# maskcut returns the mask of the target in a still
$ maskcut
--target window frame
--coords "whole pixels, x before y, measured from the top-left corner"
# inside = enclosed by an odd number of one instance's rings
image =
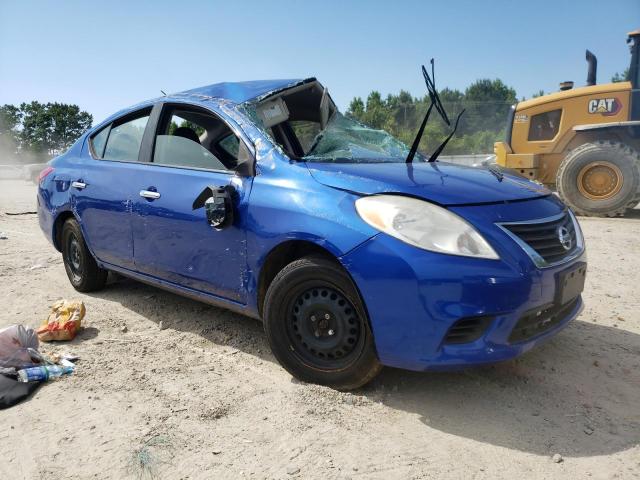
[[[102,126],[89,136],[89,151],[93,160],[125,163],[145,163],[144,159],[141,160],[144,144],[144,140],[153,118],[153,105],[149,105],[116,118]],[[104,158],[103,156],[110,138],[111,132],[113,128],[128,122],[145,116],[149,117],[147,121],[138,153],[138,158],[135,160],[121,160]],[[107,136],[102,152],[102,156],[98,156],[94,148],[93,139],[105,129],[108,129]]]
[[[554,108],[554,109],[541,112],[534,114],[530,114],[529,122],[527,132],[527,142],[533,143],[548,142],[553,142],[558,136],[562,128],[562,123],[564,115],[564,108]],[[534,117],[545,115],[560,111],[557,127],[552,137],[545,139],[531,139],[531,135],[533,126],[533,121]]]
[[[255,168],[256,162],[255,153],[255,149],[251,143],[246,140],[244,132],[236,125],[230,122],[221,114],[209,108],[192,103],[171,101],[161,101],[154,105],[154,111],[151,115],[155,114],[153,129],[145,131],[145,135],[141,149],[141,154],[145,145],[145,141],[148,154],[145,163],[156,167],[181,169],[206,172],[227,174],[233,176],[239,174],[238,169],[231,170],[225,169],[201,168],[188,166],[159,164],[153,161],[155,152],[156,138],[159,134],[161,128],[166,120],[166,115],[177,109],[190,110],[215,117],[223,123],[244,145],[250,157],[250,176],[255,176],[256,173]],[[147,138],[148,131],[150,138]]]
[[[113,122],[111,122],[99,129],[89,137],[89,150],[92,157],[97,160],[102,160],[108,139],[110,134],[111,128]],[[100,155],[97,154],[94,147],[94,140],[97,136],[104,131],[108,132]]]

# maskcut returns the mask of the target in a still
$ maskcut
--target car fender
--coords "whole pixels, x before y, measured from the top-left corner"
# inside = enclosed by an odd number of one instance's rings
[[[359,195],[323,185],[313,179],[305,165],[295,163],[283,164],[278,160],[274,169],[264,169],[254,180],[249,202],[247,224],[248,301],[257,307],[257,286],[261,271],[269,254],[287,242],[297,241],[310,243],[326,251],[339,261],[341,257],[379,232],[361,219],[355,210],[355,201]]]

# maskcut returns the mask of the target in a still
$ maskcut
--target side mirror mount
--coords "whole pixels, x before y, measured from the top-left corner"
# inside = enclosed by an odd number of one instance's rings
[[[208,186],[204,189],[193,202],[192,209],[196,210],[203,207],[205,208],[206,218],[210,226],[219,231],[233,224],[234,220],[234,212],[232,198],[234,191],[233,187],[228,185],[221,187]]]
[[[238,161],[236,169],[236,174],[242,177],[250,177],[255,176],[256,172],[255,163],[255,159],[246,146],[243,141],[240,141],[238,155]]]
[[[238,164],[236,168],[236,174],[241,177],[252,177],[256,175],[255,162],[252,157],[251,159]]]

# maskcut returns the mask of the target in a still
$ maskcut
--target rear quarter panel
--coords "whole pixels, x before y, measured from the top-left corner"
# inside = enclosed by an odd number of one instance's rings
[[[56,236],[55,223],[57,218],[66,213],[74,213],[74,194],[71,183],[79,178],[82,171],[83,161],[81,157],[82,147],[85,137],[83,136],[64,154],[51,160],[48,164],[55,169],[39,184],[37,193],[38,217],[40,226],[48,240],[59,250],[60,246],[56,244]]]

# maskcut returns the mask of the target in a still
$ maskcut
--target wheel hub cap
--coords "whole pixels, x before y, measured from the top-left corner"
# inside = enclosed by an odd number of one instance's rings
[[[360,320],[355,309],[347,299],[336,290],[325,287],[311,288],[299,295],[294,302],[288,327],[290,339],[297,352],[306,359],[315,363],[344,359],[355,350],[360,338],[361,332]]]
[[[621,171],[615,164],[608,162],[593,162],[583,168],[579,173],[577,182],[579,190],[585,197],[595,200],[602,200],[612,197],[618,193],[622,187],[623,183],[623,176]]]
[[[67,265],[73,276],[77,279],[81,277],[82,270],[81,259],[80,245],[77,238],[75,236],[71,236],[68,241]]]
[[[74,240],[71,245],[71,260],[73,265],[76,270],[79,269],[80,265],[80,258],[79,249],[76,241]]]

